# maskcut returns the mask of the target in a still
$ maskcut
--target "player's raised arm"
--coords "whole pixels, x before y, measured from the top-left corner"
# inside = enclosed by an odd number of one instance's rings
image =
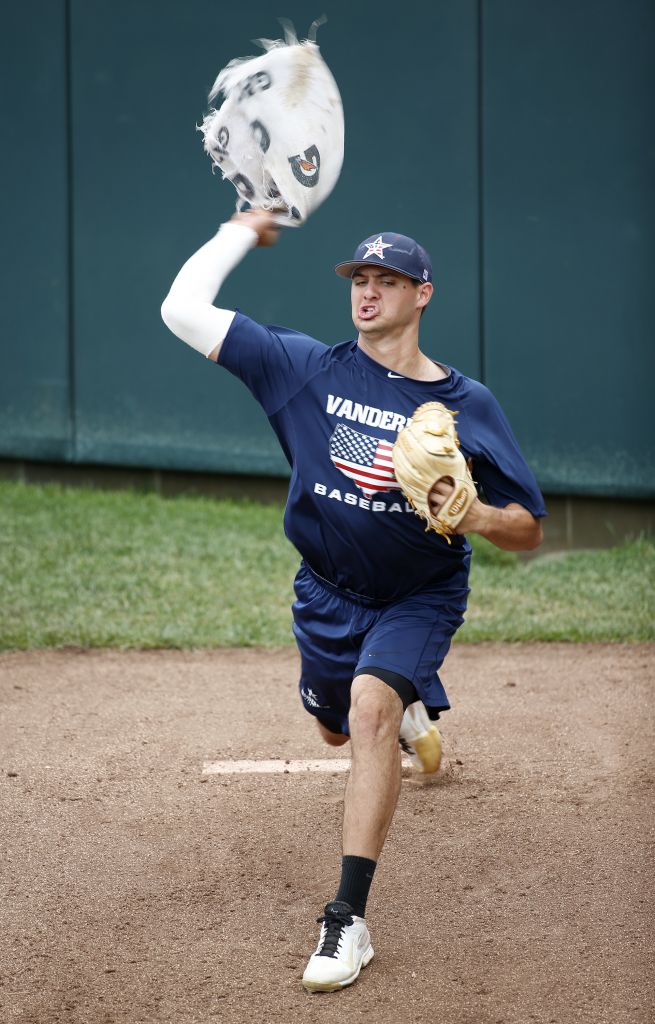
[[[223,341],[235,315],[235,311],[215,307],[213,303],[226,277],[238,265],[249,250],[257,246],[271,246],[277,239],[279,227],[271,213],[259,209],[233,215],[230,221],[222,225],[217,233],[187,260],[177,275],[161,307],[162,319],[174,334],[209,359],[216,361]]]

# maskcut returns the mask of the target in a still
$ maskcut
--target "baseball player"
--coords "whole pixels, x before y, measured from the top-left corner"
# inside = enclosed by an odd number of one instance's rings
[[[226,276],[254,246],[273,244],[278,232],[273,215],[257,209],[234,215],[180,270],[161,309],[164,321],[177,336],[242,380],[265,410],[292,470],[284,522],[286,534],[302,556],[294,587],[293,629],[301,656],[300,697],[328,745],[351,743],[352,764],[345,792],[341,878],[334,898],[325,907],[318,945],[305,970],[302,983],[309,992],[337,990],[352,983],[374,955],[364,915],[370,885],[397,802],[401,779],[401,744],[419,771],[436,771],[442,748],[435,720],[450,706],[438,672],[466,609],[471,550],[465,534],[476,531],[504,550],[529,550],[540,544],[544,501],[500,407],[487,388],[451,367],[432,360],[419,349],[419,321],[434,292],[429,254],[412,238],[385,231],[366,239],[335,271],[349,281],[356,339],[331,346],[286,327],[261,325],[242,313],[212,305]],[[395,439],[419,405],[434,400],[457,412],[458,439],[479,491],[451,538],[428,532],[399,488],[391,457]],[[429,491],[430,508],[436,513],[453,491],[444,477]]]

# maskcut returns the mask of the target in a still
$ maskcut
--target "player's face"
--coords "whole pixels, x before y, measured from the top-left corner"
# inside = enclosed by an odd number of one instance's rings
[[[397,330],[409,325],[418,318],[417,300],[419,296],[419,283],[408,277],[393,270],[378,266],[364,264],[356,268],[352,275],[351,293],[352,317],[354,325],[362,335],[372,335]]]

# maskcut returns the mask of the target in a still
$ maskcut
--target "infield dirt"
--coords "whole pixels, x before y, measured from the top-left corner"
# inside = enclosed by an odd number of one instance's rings
[[[2,853],[3,897],[0,936],[0,1019],[7,1024],[181,1024],[273,1022],[323,1024],[363,1021],[388,1024],[651,1024],[654,1018],[653,945],[653,645],[456,645],[442,674],[454,709],[442,718],[445,765],[433,780],[405,774],[399,806],[374,882],[367,917],[377,955],[353,987],[337,994],[309,996],[299,982],[319,932],[315,920],[337,885],[344,774],[203,775],[204,762],[243,758],[348,758],[348,748],[324,748],[296,695],[297,657],[293,649],[196,652],[48,651],[0,656]]]

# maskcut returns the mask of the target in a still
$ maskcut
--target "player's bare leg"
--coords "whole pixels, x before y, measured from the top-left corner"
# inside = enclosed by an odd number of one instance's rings
[[[351,691],[351,706],[349,721],[352,749],[352,766],[345,793],[343,833],[343,855],[352,855],[377,860],[380,853],[397,804],[401,781],[401,757],[398,739],[403,710],[401,699],[387,684],[374,676],[360,675],[354,679]]]
[[[326,905],[317,949],[310,959],[303,977],[303,984],[309,992],[335,991],[352,983],[374,955],[369,933],[364,918],[367,897],[377,860],[394,813],[400,789],[401,765],[398,738],[403,709],[399,696],[385,683],[373,676],[361,675],[352,684],[349,724],[352,747],[352,766],[345,793],[342,874],[336,899]],[[342,739],[319,724],[319,728],[329,744]]]
[[[409,757],[417,771],[423,773],[433,773],[438,771],[441,762],[442,750],[441,737],[437,727],[429,718],[424,705],[419,701],[407,706],[401,723],[400,740],[402,749]],[[317,719],[315,720],[323,741],[331,746],[341,746],[349,741],[350,735],[333,732]]]

